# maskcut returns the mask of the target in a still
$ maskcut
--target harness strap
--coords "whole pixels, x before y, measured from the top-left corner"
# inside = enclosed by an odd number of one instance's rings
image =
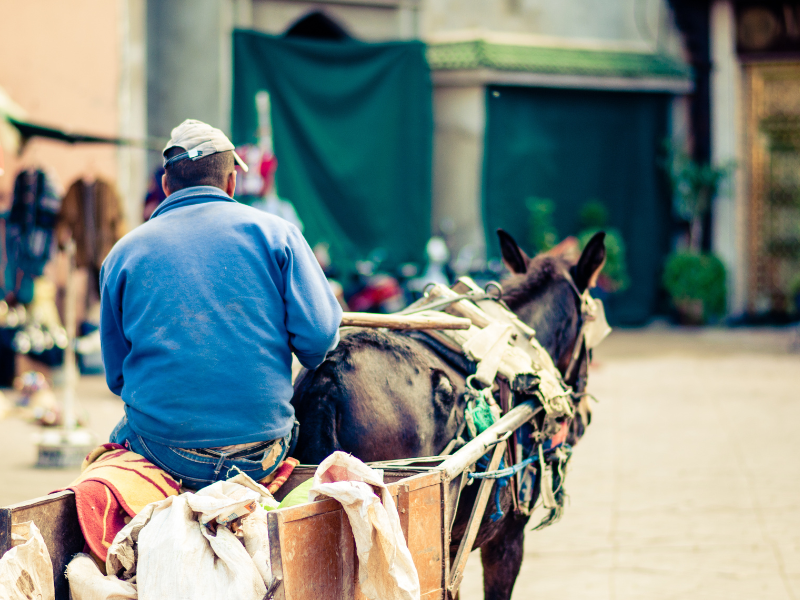
[[[564,374],[564,382],[569,381],[577,364],[582,350],[585,344],[585,339],[587,323],[588,310],[586,301],[583,295],[578,289],[572,277],[569,273],[565,273],[565,278],[576,295],[580,303],[580,309],[581,323],[579,333],[568,365]]]
[[[436,301],[431,303],[420,306],[416,306],[413,304],[405,309],[395,314],[407,315],[430,310],[436,310],[462,300],[469,300],[475,302],[487,299],[500,300],[499,294],[491,294],[487,292],[473,292],[445,298]],[[500,294],[502,293],[501,288],[497,288]]]

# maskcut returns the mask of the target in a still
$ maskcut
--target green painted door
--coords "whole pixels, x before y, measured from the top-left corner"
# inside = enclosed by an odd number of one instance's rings
[[[484,217],[488,247],[495,256],[498,252],[495,230],[500,227],[510,232],[524,248],[530,248],[530,221],[526,202],[528,198],[550,199],[554,205],[553,222],[559,239],[579,233],[581,208],[589,201],[601,201],[608,210],[609,225],[620,230],[627,247],[626,255],[630,284],[627,290],[612,295],[607,302],[610,319],[619,324],[642,324],[657,311],[659,304],[659,282],[664,259],[668,251],[671,226],[671,211],[665,176],[661,167],[663,143],[668,134],[669,96],[664,94],[570,90],[493,86],[487,89],[487,116],[483,189]]]

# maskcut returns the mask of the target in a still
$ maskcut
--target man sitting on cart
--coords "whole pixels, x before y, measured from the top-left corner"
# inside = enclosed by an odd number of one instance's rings
[[[125,414],[110,438],[143,456],[193,490],[224,478],[237,467],[258,481],[273,472],[290,450],[296,429],[292,404],[291,352],[308,368],[316,368],[337,343],[342,312],[309,246],[295,226],[279,218],[233,201],[236,178],[234,160],[247,169],[222,131],[195,120],[187,120],[172,131],[172,137],[164,150],[163,186],[167,197],[148,221],[121,239],[106,258],[101,271],[101,329],[102,349],[108,387],[125,401]]]

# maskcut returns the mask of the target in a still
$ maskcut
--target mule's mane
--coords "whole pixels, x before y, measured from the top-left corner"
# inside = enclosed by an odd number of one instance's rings
[[[529,261],[526,273],[521,275],[513,275],[502,282],[504,291],[503,299],[512,310],[536,298],[551,284],[565,279],[571,265],[565,260],[559,257],[542,255],[535,257]]]

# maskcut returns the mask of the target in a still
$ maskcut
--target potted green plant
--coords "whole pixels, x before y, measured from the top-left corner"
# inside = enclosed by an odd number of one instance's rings
[[[722,317],[726,310],[726,273],[724,265],[716,256],[709,254],[699,254],[689,251],[670,254],[666,262],[663,279],[664,286],[671,297],[682,324],[691,325],[700,325],[706,323],[709,319]]]
[[[673,198],[676,212],[689,223],[689,235],[688,248],[695,253],[700,253],[702,246],[702,230],[704,217],[708,212],[712,202],[722,184],[729,176],[735,167],[734,162],[716,166],[706,163],[701,163],[692,159],[685,152],[670,152],[670,159],[667,165],[673,192]]]
[[[603,203],[597,200],[591,200],[584,204],[580,213],[580,223],[581,229],[578,236],[580,250],[585,249],[587,242],[598,232],[603,230],[606,234],[605,241],[606,261],[598,279],[598,288],[607,294],[611,294],[623,291],[629,287],[630,283],[628,272],[626,256],[626,246],[621,232],[617,229],[608,225],[609,218],[607,209]]]
[[[703,221],[721,185],[729,176],[735,167],[733,163],[718,166],[698,162],[681,152],[671,152],[667,168],[672,186],[676,212],[689,223],[688,248],[675,251],[667,257],[663,279],[663,283],[671,298],[681,323],[696,325],[705,323],[711,318],[722,317],[726,309],[726,275],[724,266],[719,258],[709,253],[703,253]]]

